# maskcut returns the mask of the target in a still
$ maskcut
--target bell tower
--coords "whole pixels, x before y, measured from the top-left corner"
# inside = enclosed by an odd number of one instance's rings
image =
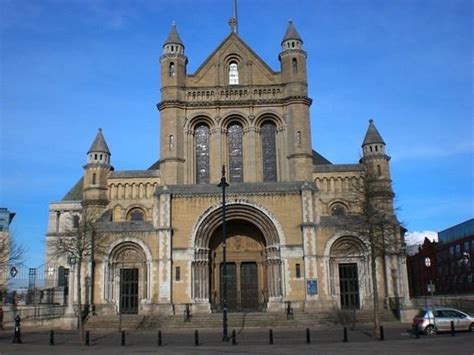
[[[280,53],[279,58],[281,65],[281,79],[284,89],[286,104],[285,106],[288,125],[288,136],[287,140],[289,169],[290,174],[289,179],[295,181],[310,181],[312,176],[312,149],[309,108],[312,102],[308,95],[307,73],[306,64],[307,55],[303,48],[303,41],[294,26],[292,21],[289,21],[288,27],[281,43],[282,50]]]
[[[165,184],[179,184],[183,183],[184,175],[184,163],[183,132],[184,114],[183,103],[185,99],[186,73],[187,58],[184,54],[184,46],[177,31],[175,23],[173,23],[169,34],[163,46],[163,53],[160,58],[161,74],[161,102],[157,105],[160,112],[160,169]]]

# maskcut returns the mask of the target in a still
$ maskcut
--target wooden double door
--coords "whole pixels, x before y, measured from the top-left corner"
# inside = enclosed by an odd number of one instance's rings
[[[221,305],[223,304],[224,286],[224,278],[227,278],[227,305],[229,311],[255,311],[259,309],[261,304],[259,298],[259,293],[258,270],[256,262],[243,262],[238,264],[234,263],[226,263],[226,270],[224,275],[224,264],[221,262],[220,269],[220,285]]]

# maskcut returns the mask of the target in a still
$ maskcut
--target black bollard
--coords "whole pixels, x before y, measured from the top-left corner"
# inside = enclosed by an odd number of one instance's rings
[[[85,340],[85,345],[88,346],[90,345],[90,331],[86,331]]]
[[[50,330],[50,339],[49,344],[51,345],[55,345],[54,340],[54,330]]]
[[[232,332],[232,345],[236,345],[237,344],[236,339],[236,332],[234,329]]]
[[[384,330],[383,326],[380,326],[380,341],[384,341]]]
[[[415,324],[414,327],[414,332],[416,339],[419,339],[420,337],[418,326]]]
[[[273,332],[271,328],[269,331],[269,343],[271,346],[274,342],[273,339]]]
[[[195,330],[195,340],[194,342],[195,346],[199,346],[200,345],[199,342],[199,337],[198,330]]]
[[[347,327],[344,327],[343,330],[343,342],[348,342],[348,340]]]
[[[162,346],[162,334],[160,329],[158,332],[158,346]]]
[[[455,336],[455,332],[454,321],[451,321],[451,336]]]
[[[310,329],[308,328],[306,328],[306,343],[309,344],[311,343],[310,334]]]
[[[13,343],[17,343],[20,344],[22,343],[21,338],[21,320],[18,314],[15,318],[14,336]]]
[[[126,345],[125,336],[125,331],[122,331],[121,334],[121,346],[125,346]]]

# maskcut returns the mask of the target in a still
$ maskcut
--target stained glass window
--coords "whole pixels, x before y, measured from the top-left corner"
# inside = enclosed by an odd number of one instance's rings
[[[144,214],[142,210],[138,208],[136,208],[131,211],[130,210],[129,216],[129,220],[132,221],[143,221],[144,219]]]
[[[203,124],[196,127],[194,136],[195,140],[196,164],[196,183],[201,184],[209,183],[209,127]]]
[[[231,182],[243,182],[243,164],[242,143],[243,131],[242,126],[236,123],[229,125],[228,132],[229,172],[229,177]]]
[[[276,147],[276,128],[274,124],[270,122],[267,122],[262,125],[261,130],[262,151],[263,163],[263,181],[277,181],[277,170]]]

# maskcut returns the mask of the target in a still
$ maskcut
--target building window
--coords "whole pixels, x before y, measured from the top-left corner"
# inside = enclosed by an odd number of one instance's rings
[[[277,181],[277,170],[276,147],[276,129],[275,125],[271,122],[267,122],[262,125],[261,130],[262,151],[263,167],[263,181]]]
[[[243,182],[243,155],[242,150],[243,130],[241,125],[237,123],[234,123],[229,126],[228,131],[228,144],[229,166],[229,177],[231,182]]]
[[[238,66],[236,62],[231,62],[229,66],[229,85],[238,85],[239,83],[239,79]]]
[[[173,151],[174,147],[174,137],[175,136],[171,135],[169,137],[169,150],[172,151]]]
[[[75,228],[79,228],[79,221],[80,219],[78,215],[74,215],[73,218],[73,227]]]
[[[92,178],[92,185],[95,185],[96,183],[96,173],[93,173]]]
[[[129,212],[128,219],[130,221],[144,221],[144,211],[139,208],[134,208]]]
[[[180,268],[178,265],[175,269],[175,281],[180,281],[181,279],[181,275]]]
[[[210,177],[209,168],[209,127],[203,124],[197,126],[194,133],[195,144],[196,174],[196,182],[199,184],[204,184],[209,183],[209,175]]]
[[[331,215],[334,216],[345,216],[347,212],[346,209],[346,207],[341,203],[336,203],[331,206]]]
[[[297,265],[296,263],[295,274],[296,274],[296,278],[301,278],[301,267],[299,263]]]
[[[169,75],[170,77],[175,76],[175,65],[172,61],[169,66]]]
[[[382,175],[381,168],[381,166],[379,165],[377,165],[377,175],[380,176]]]
[[[297,60],[298,59],[294,58],[292,60],[292,70],[294,74],[296,74],[298,70],[298,65]]]

